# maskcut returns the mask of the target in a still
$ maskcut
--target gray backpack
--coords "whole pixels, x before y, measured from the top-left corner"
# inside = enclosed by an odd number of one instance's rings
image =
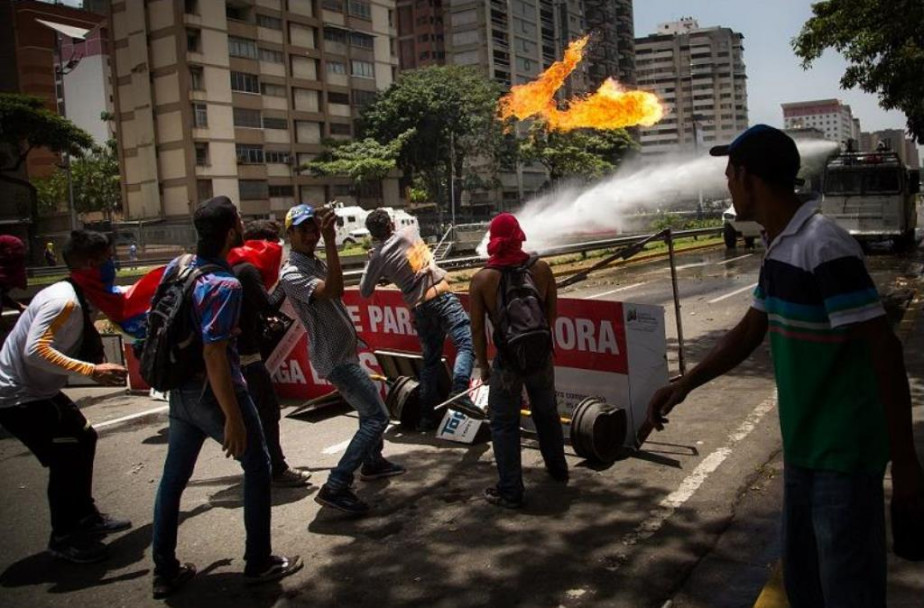
[[[543,301],[529,270],[538,258],[533,256],[523,266],[499,269],[502,273],[497,292],[497,310],[494,320],[494,341],[503,362],[522,374],[530,374],[542,369],[553,349],[552,336]]]

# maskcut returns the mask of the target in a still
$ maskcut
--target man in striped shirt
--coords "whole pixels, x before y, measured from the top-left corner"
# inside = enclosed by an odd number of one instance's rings
[[[712,155],[729,157],[725,175],[739,219],[756,220],[766,229],[769,243],[752,305],[744,317],[697,366],[679,380],[655,393],[649,405],[649,423],[662,430],[666,415],[695,388],[733,369],[753,352],[769,333],[777,386],[784,458],[783,559],[785,588],[792,608],[828,606],[885,607],[886,567],[883,478],[887,462],[892,461],[893,503],[920,509],[924,506],[924,477],[916,457],[911,429],[911,402],[901,345],[892,331],[857,242],[831,220],[819,214],[813,201],[802,203],[794,192],[801,160],[794,141],[780,131],[762,124],[746,130],[728,146],[713,147]]]

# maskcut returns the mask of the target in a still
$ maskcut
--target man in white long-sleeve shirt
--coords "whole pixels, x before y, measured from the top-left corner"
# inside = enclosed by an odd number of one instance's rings
[[[48,495],[52,527],[48,550],[57,557],[79,563],[97,562],[106,557],[106,546],[98,540],[99,536],[130,527],[131,523],[98,512],[92,497],[92,480],[97,434],[72,401],[61,392],[70,373],[82,374],[106,385],[124,385],[126,370],[121,366],[102,362],[102,345],[98,335],[90,323],[88,310],[79,289],[69,281],[60,281],[39,292],[21,316],[0,350],[0,425],[25,444],[49,471]],[[90,231],[74,231],[64,247],[63,255],[71,271],[113,273],[110,244],[104,234]]]

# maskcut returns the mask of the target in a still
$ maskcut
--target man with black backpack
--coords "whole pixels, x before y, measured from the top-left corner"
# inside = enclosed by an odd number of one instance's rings
[[[0,425],[25,444],[49,471],[48,496],[52,527],[48,550],[56,557],[77,563],[92,563],[106,558],[108,548],[98,540],[101,535],[129,528],[132,523],[99,513],[91,495],[97,433],[75,405],[62,391],[69,374],[77,373],[109,386],[124,385],[127,371],[123,366],[103,362],[102,342],[90,320],[90,312],[80,288],[73,282],[66,280],[57,282],[39,292],[21,315],[0,351]],[[110,243],[106,236],[97,232],[80,230],[72,232],[62,251],[64,259],[73,273],[113,274]]]
[[[153,557],[155,565],[153,591],[155,599],[166,597],[190,580],[197,570],[193,564],[181,564],[175,556],[181,495],[190,478],[203,443],[208,436],[221,443],[226,455],[239,460],[244,471],[245,579],[252,584],[277,580],[301,569],[301,558],[272,555],[270,534],[271,502],[270,462],[256,409],[247,391],[235,343],[243,290],[226,260],[231,249],[242,243],[243,227],[236,208],[227,197],[219,196],[200,203],[193,218],[198,236],[196,256],[180,256],[168,266],[152,302],[148,332],[141,358],[143,376],[157,389],[169,389],[169,439],[167,455],[155,505],[153,528]]]
[[[490,383],[489,404],[493,449],[499,475],[498,485],[485,489],[484,498],[492,504],[516,510],[524,504],[520,446],[520,417],[522,388],[526,386],[532,418],[539,438],[540,449],[548,474],[556,481],[567,482],[569,474],[564,454],[564,439],[558,412],[554,378],[552,329],[557,312],[557,291],[553,275],[547,263],[523,251],[522,244],[526,238],[514,216],[506,213],[496,216],[490,226],[489,259],[487,265],[472,277],[469,289],[473,342],[482,380]],[[497,351],[493,365],[489,364],[485,320],[486,315],[494,327],[494,341]]]

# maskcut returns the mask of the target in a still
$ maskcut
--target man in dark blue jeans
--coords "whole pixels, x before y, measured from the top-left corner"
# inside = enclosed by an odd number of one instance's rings
[[[553,327],[557,312],[557,290],[550,267],[546,262],[531,257],[521,249],[525,236],[512,214],[500,214],[491,222],[488,265],[473,276],[470,285],[471,317],[474,345],[482,380],[490,383],[488,406],[490,414],[493,449],[499,476],[498,485],[485,489],[484,496],[489,503],[515,510],[523,505],[524,488],[522,477],[520,434],[521,396],[524,385],[527,391],[531,415],[539,438],[540,450],[548,474],[556,481],[568,482],[569,474],[564,454],[564,439],[558,412],[554,378],[553,352],[550,343],[545,361],[533,371],[524,374],[500,349],[491,366],[488,362],[485,316],[489,317],[497,328],[500,303],[498,293],[505,270],[526,267],[544,308],[544,314],[549,328]]]
[[[380,281],[394,282],[401,291],[406,305],[413,312],[414,324],[422,347],[423,369],[420,376],[421,386],[421,416],[418,426],[419,431],[433,430],[438,424],[437,414],[433,409],[439,399],[438,392],[439,367],[442,363],[443,347],[447,334],[457,350],[454,366],[451,393],[455,395],[468,390],[473,364],[473,347],[470,321],[457,296],[451,292],[446,277],[447,273],[437,265],[429,248],[420,238],[415,227],[408,227],[396,232],[394,223],[386,209],[377,209],[368,215],[365,224],[375,242],[361,280],[360,291],[363,297],[369,298]],[[483,413],[473,405],[467,396],[457,400],[454,406],[471,416],[481,418]]]
[[[242,243],[243,227],[236,208],[226,196],[206,200],[197,209],[193,220],[198,234],[197,253],[190,261],[180,257],[168,266],[165,277],[180,263],[218,266],[222,270],[206,272],[195,281],[190,300],[194,326],[198,328],[203,346],[204,373],[195,373],[179,388],[170,391],[168,451],[154,509],[153,536],[153,558],[155,563],[153,594],[155,599],[165,598],[190,580],[196,572],[194,564],[180,564],[176,557],[177,531],[181,496],[192,474],[199,453],[206,438],[210,437],[221,443],[226,455],[239,460],[244,471],[244,517],[246,540],[244,575],[250,584],[277,580],[299,570],[303,561],[298,557],[272,556],[270,536],[271,502],[270,461],[256,409],[248,394],[233,337],[237,329],[243,289],[226,261],[230,249]]]

